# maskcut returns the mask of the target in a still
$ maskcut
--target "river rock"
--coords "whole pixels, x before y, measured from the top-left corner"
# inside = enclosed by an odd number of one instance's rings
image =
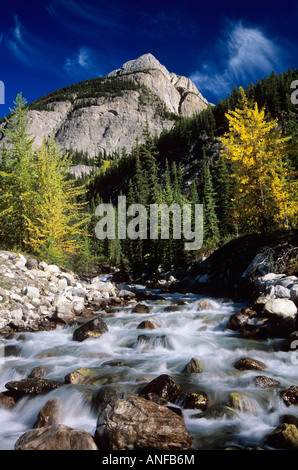
[[[282,350],[287,352],[291,350],[296,350],[298,347],[298,330],[294,331],[284,340],[282,347]]]
[[[188,392],[184,392],[180,397],[179,402],[182,408],[187,409],[199,409],[203,411],[207,410],[208,404],[208,397],[205,392],[189,391]]]
[[[41,378],[28,378],[18,381],[11,381],[5,384],[5,388],[12,392],[17,396],[30,395],[36,395],[40,394],[47,393],[63,385],[60,381],[49,380]]]
[[[297,427],[293,424],[284,423],[279,425],[279,426],[266,436],[265,441],[266,445],[276,449],[298,450],[298,432]]]
[[[191,418],[196,418],[217,419],[225,418],[228,419],[233,419],[239,417],[239,413],[233,408],[227,405],[223,404],[212,404],[206,411],[197,414],[191,415]]]
[[[34,368],[28,376],[28,378],[40,378],[44,377],[44,376],[49,370],[49,368],[44,366],[38,366]]]
[[[252,414],[257,415],[259,407],[257,402],[251,397],[243,393],[237,392],[232,392],[229,396],[229,405],[233,408],[240,411],[241,412],[246,412]]]
[[[132,309],[132,313],[145,314],[149,313],[150,311],[150,307],[146,305],[142,304],[138,304]]]
[[[297,405],[298,403],[298,386],[294,385],[293,385],[284,391],[282,393],[283,402],[284,402],[286,406],[295,405]]]
[[[271,378],[264,376],[258,376],[254,378],[254,382],[257,387],[263,388],[267,388],[278,387],[280,384],[280,382],[272,378]]]
[[[15,404],[15,399],[11,396],[8,395],[4,392],[3,394],[1,391],[0,396],[0,408],[12,408]]]
[[[132,396],[125,399],[119,399],[108,405],[99,413],[95,435],[95,439],[98,444],[99,448],[106,450],[137,450],[141,449],[158,450],[183,450],[190,449],[192,441],[182,418],[171,410],[166,407],[147,400],[141,397]]]
[[[257,360],[245,357],[238,360],[234,365],[234,367],[241,371],[248,370],[264,370],[266,369],[266,365],[262,362]]]
[[[89,338],[97,338],[101,336],[103,334],[108,331],[108,328],[105,322],[99,318],[95,318],[88,321],[74,331],[73,336],[73,340],[81,342]]]
[[[148,320],[144,320],[146,321],[142,321],[137,327],[137,329],[150,329],[152,330],[156,328],[154,324],[150,321]]]
[[[198,374],[196,373],[201,373],[203,369],[202,368],[201,362],[197,359],[196,358],[192,358],[186,365],[182,372],[183,373],[189,375]]]
[[[65,383],[68,384],[72,383],[73,384],[80,384],[84,383],[87,384],[93,380],[99,377],[99,372],[93,369],[82,367],[66,375],[64,379]]]
[[[143,397],[147,398],[149,393],[156,393],[160,397],[170,402],[175,400],[180,394],[181,390],[180,386],[176,383],[172,377],[166,374],[162,374],[154,379],[150,382],[140,391],[139,395]]]
[[[77,429],[73,429],[68,426],[62,424],[58,424],[31,430],[23,434],[16,442],[14,448],[16,450],[98,450],[98,448],[94,441],[93,437],[88,433]]]
[[[278,319],[288,317],[295,318],[297,312],[297,308],[293,301],[288,299],[282,299],[279,298],[275,299],[270,299],[265,303],[264,308],[264,313],[271,319]]]
[[[26,263],[25,265],[27,269],[31,270],[32,269],[36,269],[38,266],[38,261],[36,259],[30,258],[29,258]]]
[[[63,416],[63,401],[57,398],[53,398],[48,400],[45,404],[41,409],[37,417],[37,419],[34,425],[34,428],[48,427],[49,426],[59,424]]]

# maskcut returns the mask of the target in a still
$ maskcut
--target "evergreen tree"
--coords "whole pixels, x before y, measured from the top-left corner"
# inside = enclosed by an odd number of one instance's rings
[[[34,164],[32,156],[32,150],[33,140],[26,130],[28,121],[26,106],[27,102],[22,96],[22,94],[18,94],[14,103],[15,106],[10,117],[6,119],[6,128],[2,130],[5,136],[4,146],[1,150],[0,179],[0,231],[4,240],[7,245],[23,248],[28,239],[27,219],[30,215],[32,208],[31,204],[32,192],[32,177],[34,173]]]

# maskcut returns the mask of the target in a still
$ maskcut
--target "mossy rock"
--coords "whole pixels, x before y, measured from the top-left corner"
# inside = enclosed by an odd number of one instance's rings
[[[284,423],[281,424],[269,434],[265,437],[265,444],[273,448],[277,449],[298,450],[298,429],[294,424]]]
[[[200,361],[198,359],[194,358],[192,358],[187,364],[183,370],[182,373],[189,375],[198,374],[196,373],[201,373],[203,369],[202,370],[202,365]]]

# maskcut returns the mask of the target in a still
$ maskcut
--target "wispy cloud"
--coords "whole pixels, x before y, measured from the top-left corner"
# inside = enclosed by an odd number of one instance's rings
[[[234,23],[228,22],[224,35],[218,41],[215,53],[215,57],[209,59],[203,63],[200,69],[191,74],[190,78],[195,82],[197,86],[202,92],[207,91],[211,93],[216,97],[221,96],[225,93],[230,92],[234,84],[239,85],[240,81],[244,86],[249,82],[266,75],[270,73],[281,65],[282,49],[272,39],[268,38],[262,29],[257,27],[245,26],[241,20]]]
[[[35,37],[28,31],[27,31],[17,15],[13,15],[13,25],[6,31],[2,34],[0,44],[5,45],[9,53],[22,63],[28,66],[33,67],[39,66],[47,64],[47,56],[45,52],[46,46],[41,44],[43,43]]]
[[[92,60],[92,54],[90,49],[84,46],[79,49],[75,54],[75,55],[71,57],[67,57],[64,63],[63,68],[66,72],[72,73],[84,69],[87,71],[94,68],[94,64]]]

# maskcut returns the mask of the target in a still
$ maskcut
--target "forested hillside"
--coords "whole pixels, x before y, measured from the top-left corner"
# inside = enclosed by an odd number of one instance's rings
[[[298,78],[298,69],[286,71],[278,76],[274,73],[255,84],[248,85],[246,90],[234,88],[229,96],[215,106],[211,105],[192,117],[177,117],[171,131],[164,130],[159,137],[150,134],[148,125],[143,128],[144,144],[137,140],[131,153],[124,148],[113,154],[101,154],[92,162],[93,174],[75,180],[67,175],[72,164],[88,164],[88,154],[81,152],[62,155],[54,141],[44,142],[40,150],[35,150],[26,129],[26,115],[28,107],[22,97],[17,97],[15,111],[7,118],[8,126],[4,131],[9,143],[1,151],[0,227],[3,247],[21,248],[55,262],[61,262],[87,274],[91,269],[100,270],[112,265],[131,270],[156,269],[158,265],[184,268],[232,238],[248,233],[272,231],[297,227],[298,109],[291,101],[291,83]],[[147,208],[153,204],[179,205],[190,204],[193,210],[196,204],[202,204],[204,209],[203,246],[195,251],[184,250],[184,239],[174,238],[172,231],[169,239],[98,239],[94,231],[99,219],[95,214],[96,207],[103,202],[111,202],[117,214],[117,200],[119,195],[127,195],[127,206],[137,202]],[[74,90],[84,101],[94,95],[94,85],[98,93],[106,92],[106,82],[90,80],[90,89],[71,86],[65,89],[66,95],[57,94],[56,99],[69,98]],[[29,106],[41,110],[47,106],[47,102],[41,100]],[[111,79],[109,93],[116,87],[119,94],[118,81]],[[133,85],[128,82],[120,82],[124,89]]]

